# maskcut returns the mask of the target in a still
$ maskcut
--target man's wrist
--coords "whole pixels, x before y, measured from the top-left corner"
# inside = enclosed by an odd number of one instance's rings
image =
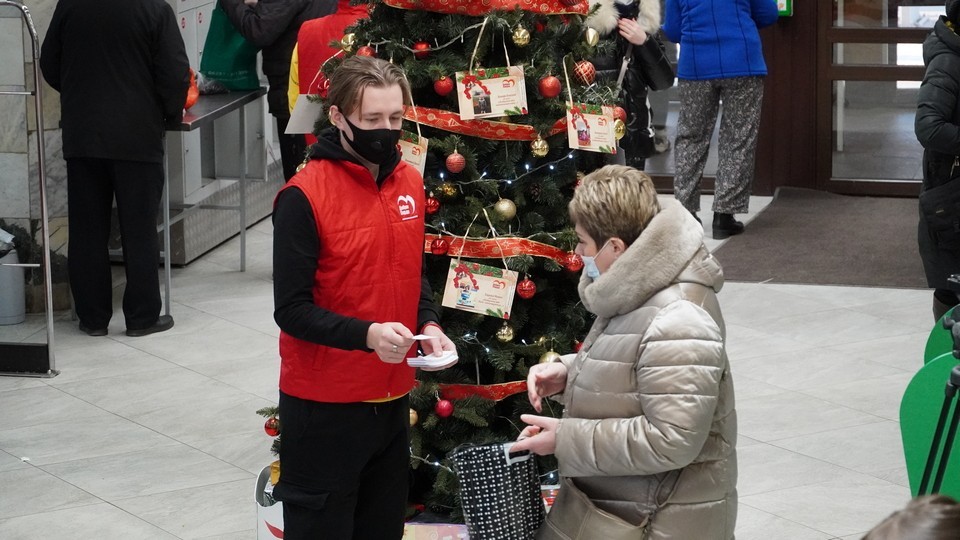
[[[429,321],[421,326],[420,331],[420,333],[422,333],[429,327],[435,327],[442,332],[444,332],[442,328],[438,323],[433,321]]]

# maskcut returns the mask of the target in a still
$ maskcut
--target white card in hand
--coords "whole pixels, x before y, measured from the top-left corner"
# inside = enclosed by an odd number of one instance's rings
[[[441,356],[428,355],[424,356],[423,355],[413,358],[407,358],[407,363],[412,367],[420,368],[423,367],[443,367],[448,365],[457,360],[459,356],[454,352],[448,352]]]

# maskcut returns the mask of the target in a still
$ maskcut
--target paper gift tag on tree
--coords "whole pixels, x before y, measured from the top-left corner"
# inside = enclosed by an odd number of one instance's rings
[[[500,117],[506,115],[523,115],[528,113],[523,69],[515,65],[504,67],[479,69],[471,72],[456,72],[459,110],[461,119],[467,120],[477,118]]]
[[[412,166],[423,176],[429,141],[426,137],[422,137],[414,133],[403,130],[398,144],[400,148],[402,161]]]
[[[442,302],[442,306],[505,319],[509,319],[518,279],[518,272],[472,262],[452,260],[448,274]]]
[[[617,141],[614,128],[615,122],[613,106],[579,103],[567,104],[567,123],[568,143],[571,149],[575,149],[612,154],[617,154]]]

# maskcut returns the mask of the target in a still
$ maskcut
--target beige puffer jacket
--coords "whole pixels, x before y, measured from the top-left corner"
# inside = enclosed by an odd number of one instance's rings
[[[561,398],[566,408],[557,432],[557,454],[560,476],[587,495],[597,508],[633,524],[640,524],[646,516],[653,515],[644,538],[680,540],[733,539],[737,510],[736,421],[733,386],[724,344],[725,330],[716,295],[723,283],[722,269],[702,244],[702,228],[680,204],[671,199],[662,201],[662,209],[639,237],[597,281],[583,276],[578,290],[586,308],[598,316],[579,354],[561,359],[568,367],[567,387]],[[582,530],[579,538],[595,538],[588,530]]]

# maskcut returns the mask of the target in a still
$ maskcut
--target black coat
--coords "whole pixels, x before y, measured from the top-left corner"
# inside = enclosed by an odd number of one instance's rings
[[[289,114],[287,93],[291,58],[300,27],[305,21],[325,16],[334,13],[337,8],[337,0],[259,0],[255,6],[246,6],[242,0],[219,0],[222,7],[233,24],[244,37],[262,51],[262,69],[268,80],[269,86],[267,99],[270,113],[279,118],[288,118]]]
[[[928,190],[952,181],[960,191],[960,166],[953,168],[960,155],[960,72],[960,37],[945,25],[945,20],[942,16],[923,44],[923,53],[926,72],[918,94],[918,104],[915,122],[915,133],[924,150],[923,161],[923,189]],[[938,247],[928,230],[922,214],[918,229],[918,242],[928,284],[931,288],[950,289],[946,278],[951,274],[960,272],[960,251]]]
[[[83,157],[149,162],[163,162],[164,122],[180,122],[189,82],[188,59],[172,8],[163,0],[60,0],[57,4],[41,49],[40,66],[45,80],[60,93],[64,159]]]

